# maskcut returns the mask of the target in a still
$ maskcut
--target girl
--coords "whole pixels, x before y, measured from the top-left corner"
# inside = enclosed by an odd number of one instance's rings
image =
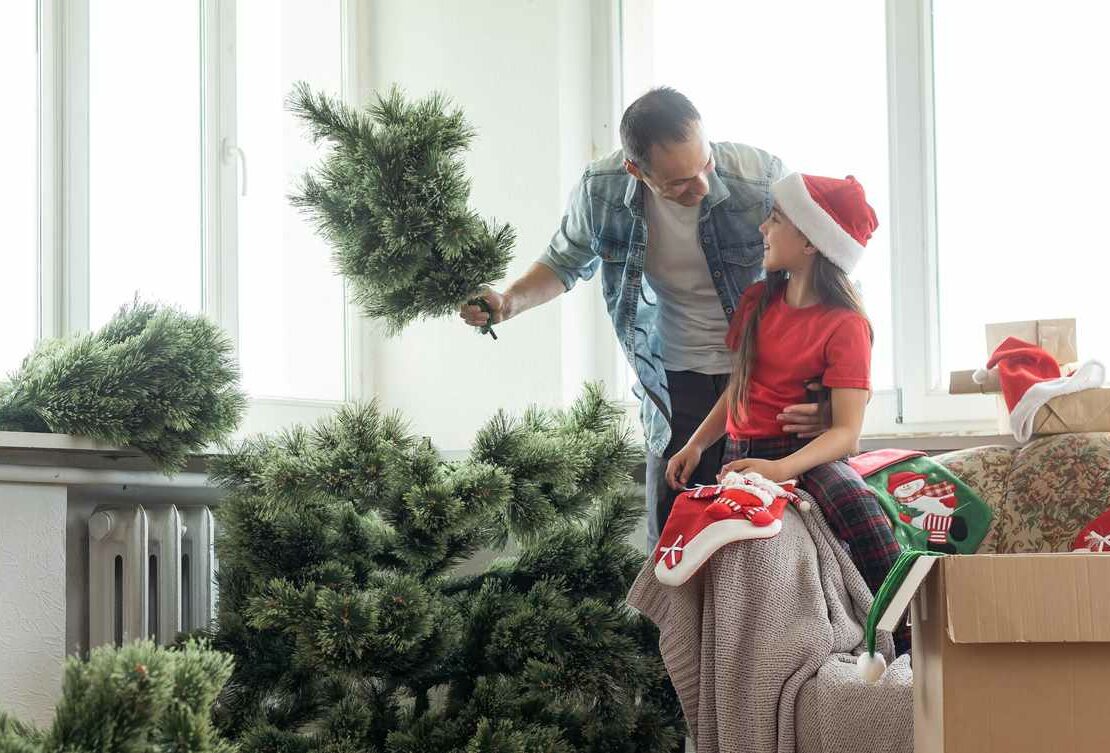
[[[764,237],[766,280],[750,286],[741,298],[730,326],[727,343],[737,353],[728,388],[686,445],[670,459],[666,474],[671,487],[681,489],[697,466],[703,451],[728,433],[723,474],[729,471],[755,471],[774,481],[793,479],[813,495],[834,531],[849,545],[851,556],[873,593],[877,591],[900,550],[889,521],[869,487],[842,459],[856,452],[870,389],[870,358],[873,333],[856,290],[848,278],[878,222],[855,178],[835,179],[793,173],[772,185],[775,207],[760,229]],[[831,392],[831,429],[814,439],[801,439],[784,433],[777,417],[785,406],[806,401],[808,383],[817,380]]]

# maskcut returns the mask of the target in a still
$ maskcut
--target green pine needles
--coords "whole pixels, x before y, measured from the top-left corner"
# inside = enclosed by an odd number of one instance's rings
[[[394,335],[416,319],[451,314],[483,287],[504,276],[515,238],[513,228],[484,221],[467,205],[470,187],[461,157],[475,135],[459,109],[448,111],[449,101],[439,93],[410,104],[397,87],[361,112],[323,94],[315,94],[302,82],[289,97],[289,108],[306,123],[314,140],[327,142],[334,148],[316,169],[306,174],[291,201],[307,211],[332,247],[339,271],[347,280],[354,299],[367,316],[380,321]]]
[[[397,753],[670,753],[681,736],[681,713],[666,681],[653,627],[623,604],[625,596],[644,559],[627,540],[641,515],[639,496],[629,492],[629,470],[639,455],[617,408],[591,386],[569,411],[531,410],[518,419],[499,414],[480,433],[468,458],[446,463],[395,416],[383,414],[374,404],[346,408],[317,426],[249,440],[234,453],[215,460],[214,477],[231,493],[219,510],[220,610],[214,646],[236,656],[236,671],[215,711],[220,725],[247,753],[307,751]],[[521,542],[519,551],[490,562],[483,555],[511,538]]]
[[[175,650],[161,649],[148,642],[136,642],[119,649],[108,647],[93,650],[88,661],[71,658],[65,667],[62,694],[53,724],[48,730],[40,731],[0,713],[0,753],[232,753],[236,748],[218,737],[212,721],[211,709],[232,670],[231,658],[192,640]]]
[[[123,308],[99,331],[70,338],[42,341],[7,382],[0,381],[0,430],[65,433],[86,436],[116,445],[135,447],[149,456],[161,470],[171,472],[183,468],[188,455],[220,440],[235,428],[245,408],[245,398],[238,388],[238,372],[229,338],[206,318],[183,313],[175,309],[137,301]]]

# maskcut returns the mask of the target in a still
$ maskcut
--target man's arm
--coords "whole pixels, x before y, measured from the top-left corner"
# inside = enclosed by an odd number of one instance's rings
[[[589,224],[589,199],[587,193],[587,176],[584,176],[570,196],[565,214],[547,249],[537,262],[532,264],[527,272],[502,293],[487,289],[478,294],[489,304],[490,314],[485,313],[479,306],[469,305],[461,307],[460,316],[468,325],[476,327],[499,323],[548,302],[573,287],[577,280],[591,278],[600,261],[590,242],[592,233]]]
[[[459,314],[469,326],[479,327],[488,324],[497,324],[530,309],[548,302],[567,290],[563,282],[551,268],[540,262],[535,262],[525,274],[514,282],[502,294],[487,288],[478,296],[485,299],[490,308],[489,315],[477,305],[465,305]]]

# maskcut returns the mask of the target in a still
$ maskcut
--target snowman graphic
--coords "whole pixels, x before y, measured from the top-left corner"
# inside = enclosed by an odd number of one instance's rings
[[[965,540],[969,532],[965,520],[957,512],[956,486],[949,482],[929,484],[926,475],[910,471],[892,473],[887,480],[888,489],[900,508],[899,517],[903,522],[927,533],[927,549],[954,555],[958,551],[952,542]]]

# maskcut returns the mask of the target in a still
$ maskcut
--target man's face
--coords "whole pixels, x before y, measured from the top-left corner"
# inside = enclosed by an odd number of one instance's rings
[[[702,130],[700,122],[695,122],[691,127],[686,141],[652,146],[650,164],[645,168],[626,161],[625,166],[629,173],[646,184],[655,195],[687,207],[696,206],[709,191],[708,176],[715,167],[709,143]]]

